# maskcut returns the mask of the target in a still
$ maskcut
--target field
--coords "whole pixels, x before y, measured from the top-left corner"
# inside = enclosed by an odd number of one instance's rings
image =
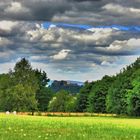
[[[15,115],[0,115],[0,140],[53,140],[140,140],[140,119],[125,118],[109,117],[51,117],[37,116]]]

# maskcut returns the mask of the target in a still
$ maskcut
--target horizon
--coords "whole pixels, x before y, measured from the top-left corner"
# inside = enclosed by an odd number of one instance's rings
[[[105,76],[107,75],[108,76],[115,76],[121,72],[121,70],[122,70],[128,66],[134,63],[137,59],[138,58],[140,57],[137,57],[133,62],[127,65],[126,65],[119,70],[119,71],[114,74],[108,75],[110,74],[106,74],[99,78],[100,79],[95,79],[94,81],[94,79],[90,81],[86,79],[85,81],[81,81],[76,79],[51,79],[48,75],[48,77],[50,80],[48,83],[48,85],[52,84],[53,81],[68,81],[75,82],[79,83],[77,82],[81,83],[85,83],[86,81],[91,82],[95,81],[100,80]],[[9,71],[14,69],[15,64],[21,60],[23,59],[21,58],[19,59],[17,59],[15,63],[13,61],[13,65],[11,69],[11,67],[7,69],[9,70],[8,71],[3,73],[0,73],[1,74],[5,74],[9,72]],[[45,71],[47,73],[45,70],[35,67],[32,67],[33,66],[31,62],[30,61],[28,62],[32,65],[30,66],[34,69],[37,69],[43,71]]]
[[[121,69],[134,62],[140,55],[140,23],[139,25],[140,17],[140,8],[139,10],[140,2],[137,0],[132,1],[130,0],[119,1],[113,0],[109,1],[105,0],[58,0],[56,5],[56,0],[42,1],[37,0],[23,1],[2,0],[0,3],[0,73],[6,73],[15,66],[14,65],[20,58],[24,57],[29,60],[34,68],[42,69],[47,73],[49,78],[53,80],[66,80],[79,81],[83,82],[87,80],[90,81],[95,81],[101,79],[105,74],[110,76],[120,72]]]

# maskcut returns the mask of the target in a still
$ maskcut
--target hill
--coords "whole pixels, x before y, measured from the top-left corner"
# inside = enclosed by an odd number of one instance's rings
[[[61,90],[65,90],[73,94],[79,93],[81,88],[82,88],[82,87],[84,83],[82,82],[77,81],[73,81],[67,80],[68,81],[63,80],[59,81],[55,80],[54,81],[50,81],[49,86],[49,87],[53,92],[57,92]]]

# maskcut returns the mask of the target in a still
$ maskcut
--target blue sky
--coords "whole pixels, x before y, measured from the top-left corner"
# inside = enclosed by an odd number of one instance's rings
[[[88,25],[82,24],[84,25],[80,24],[75,24],[61,23],[49,22],[46,22],[42,23],[42,26],[47,29],[48,29],[52,26],[54,26],[64,28],[76,29],[83,30],[88,30],[93,28],[97,29],[101,29],[99,28],[104,29],[111,28],[117,30],[123,31],[136,32],[140,32],[140,26],[131,25],[131,26],[116,25],[104,26],[96,26]]]
[[[100,79],[105,75],[112,75],[117,73],[124,67],[130,64],[136,60],[136,58],[140,56],[140,1],[138,0],[98,0],[41,0],[29,0],[31,1],[24,0],[20,1],[16,0],[1,0],[0,5],[0,73],[7,73],[10,67],[12,70],[16,62],[25,57],[29,60],[34,68],[38,68],[46,71],[50,79],[55,80],[69,80],[84,81],[88,80],[90,81]]]

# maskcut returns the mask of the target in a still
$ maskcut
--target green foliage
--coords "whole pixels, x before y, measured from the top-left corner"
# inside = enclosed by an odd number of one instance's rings
[[[29,62],[24,58],[20,60],[22,61],[17,62],[14,68],[14,71],[10,71],[8,74],[0,76],[0,93],[2,106],[1,104],[1,110],[6,111],[6,110],[13,111],[13,110],[20,111],[33,111],[37,109],[37,102],[35,98],[35,95],[36,91],[38,88],[37,80]]]
[[[138,116],[140,116],[140,93],[130,93],[128,97],[128,105],[127,110],[129,115]]]
[[[8,91],[5,93],[7,93],[5,97],[6,97],[6,102],[5,106],[6,104],[5,108],[6,106],[5,110],[15,111],[13,110],[20,111],[32,111],[37,109],[37,103],[35,99],[34,91],[31,87],[26,85],[25,87],[25,85],[23,86],[22,84],[18,84],[18,85],[12,87],[6,90]]]
[[[114,77],[104,76],[103,79],[95,82],[94,83],[91,90],[89,97],[88,111],[98,113],[106,113],[106,97],[108,93],[108,88],[109,90],[110,86],[114,79]]]
[[[39,87],[41,88],[42,87],[46,87],[48,83],[50,80],[50,78],[49,80],[45,71],[42,71],[37,69],[35,70],[34,70],[36,78],[37,78]]]
[[[118,79],[113,83],[108,92],[108,95],[106,103],[107,107],[107,112],[111,113],[122,114],[126,114],[127,100],[127,90],[132,88],[131,87],[129,84],[131,84],[128,82],[130,82],[128,78],[126,77],[127,78],[123,77],[118,77],[120,78],[116,78]]]
[[[84,88],[83,86],[81,90],[80,91],[80,92],[77,97],[76,110],[76,111],[80,112],[84,112],[87,111],[88,103],[88,99],[90,92],[92,88],[92,83],[85,82]]]
[[[134,73],[137,71],[140,71],[140,58],[139,58],[131,65],[126,67],[128,68],[124,69],[123,70],[120,74],[119,73],[116,77],[116,79],[113,83],[109,90],[107,97],[106,106],[107,104],[107,112],[111,113],[124,114],[130,114],[130,110],[132,110],[132,105],[130,105],[131,101],[128,101],[133,99],[131,98],[135,95],[131,95],[130,92],[130,90],[132,94],[133,93],[135,88],[136,88],[136,85],[132,84],[132,81],[135,80],[136,77],[140,77],[140,74],[136,73],[138,74]]]
[[[66,112],[75,112],[76,110],[75,111],[76,106],[76,102],[77,98],[71,95],[69,95],[68,100],[66,103],[66,110],[65,108]]]
[[[134,80],[132,81],[133,87],[133,89],[131,90],[129,90],[128,99],[128,105],[127,110],[129,115],[138,116],[140,116],[140,75],[139,77],[140,73],[140,70],[139,70],[137,71],[133,74],[133,76]]]
[[[75,98],[66,91],[64,90],[62,90],[58,92],[57,91],[56,96],[55,95],[49,103],[48,110],[48,111],[53,112],[70,112],[74,111],[75,103]]]
[[[6,90],[11,86],[12,82],[10,79],[10,78],[9,74],[3,74],[1,75],[0,76],[0,111],[3,111],[5,107],[5,102],[6,102],[5,98],[6,94]]]
[[[48,104],[50,100],[51,99],[53,94],[51,90],[47,87],[47,85],[49,81],[48,77],[47,76],[46,72],[43,71],[43,73],[40,69],[40,71],[38,70],[33,71],[35,72],[35,77],[36,75],[38,85],[39,87],[37,91],[36,92],[36,99],[38,103],[38,110],[41,111],[47,111]]]
[[[51,99],[54,93],[48,88],[47,87],[43,87],[37,91],[36,94],[36,99],[38,103],[38,110],[41,111],[47,111],[48,110],[48,106],[49,102]]]
[[[12,71],[9,73],[10,79],[13,83],[11,84],[9,88],[7,88],[5,94],[6,94],[5,99],[5,106],[4,110],[14,111],[12,110],[21,111],[33,111],[37,109],[37,102],[35,98],[35,94],[38,88],[37,77],[36,79],[35,74],[31,67],[30,63],[24,58],[17,62],[14,68],[14,71]]]

